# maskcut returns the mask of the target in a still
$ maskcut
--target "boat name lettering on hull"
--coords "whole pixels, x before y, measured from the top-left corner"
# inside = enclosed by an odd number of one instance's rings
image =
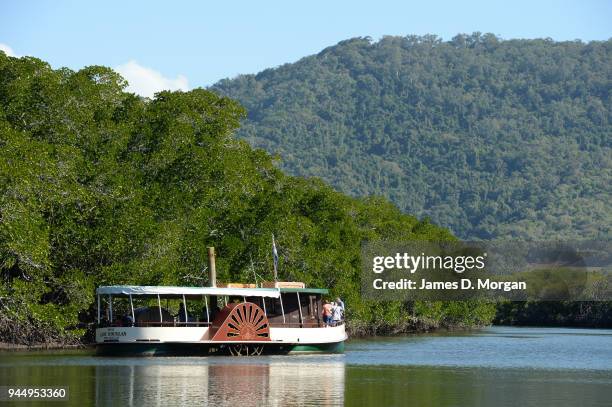
[[[126,334],[128,333],[124,330],[119,330],[109,329],[105,331],[102,331],[101,333],[101,337],[120,337],[128,335]]]

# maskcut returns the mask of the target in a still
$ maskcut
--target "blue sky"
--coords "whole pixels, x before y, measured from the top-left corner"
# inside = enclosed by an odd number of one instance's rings
[[[146,87],[189,88],[209,85],[220,79],[243,73],[255,73],[317,52],[344,39],[357,36],[370,36],[377,39],[384,35],[433,34],[449,39],[458,33],[491,32],[505,38],[535,38],[550,37],[556,40],[605,40],[612,37],[612,0],[552,1],[548,0],[478,1],[329,1],[258,1],[108,1],[100,2],[54,1],[0,1],[0,47],[18,56],[32,55],[50,62],[53,67],[65,66],[75,69],[94,64],[116,67],[132,82],[142,82],[140,93],[151,91]]]

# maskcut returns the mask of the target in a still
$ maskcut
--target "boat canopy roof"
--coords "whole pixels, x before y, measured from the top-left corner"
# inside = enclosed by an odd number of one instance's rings
[[[318,294],[325,295],[329,293],[329,289],[315,288],[280,288],[281,293],[297,293],[314,294]]]
[[[173,296],[192,295],[225,296],[263,297],[279,298],[281,291],[277,288],[229,288],[207,287],[188,287],[166,286],[102,286],[97,288],[96,293],[100,295],[160,295]]]

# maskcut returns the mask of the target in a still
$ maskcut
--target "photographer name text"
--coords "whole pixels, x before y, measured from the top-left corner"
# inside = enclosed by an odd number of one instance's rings
[[[471,271],[477,272],[484,271],[487,252],[474,256],[465,255],[457,256],[426,255],[422,253],[416,256],[405,253],[397,253],[393,256],[376,256],[372,258],[372,273],[379,274],[390,271],[403,271],[412,275],[418,271],[424,270],[433,272],[438,271],[451,271],[458,275]],[[375,278],[372,282],[373,288],[377,290],[494,290],[504,291],[527,290],[527,284],[522,281],[498,281],[493,279],[472,277],[451,281],[438,281],[426,278],[403,278],[387,281],[382,278]]]

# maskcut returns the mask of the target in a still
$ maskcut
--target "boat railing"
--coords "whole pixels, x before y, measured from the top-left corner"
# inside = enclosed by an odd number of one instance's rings
[[[302,322],[304,323],[296,322],[295,323],[289,322],[276,322],[270,323],[270,327],[275,327],[280,328],[285,327],[308,328],[312,328],[325,327],[325,325],[322,321],[320,322]],[[338,321],[328,326],[340,326],[344,325],[344,320]]]
[[[128,324],[121,322],[116,322],[112,324],[108,325],[108,327],[207,327],[213,324],[211,322],[199,321],[184,322],[174,321],[166,321],[162,322],[156,321],[138,321],[132,324]]]
[[[162,322],[156,321],[139,321],[133,324],[127,324],[118,322],[108,325],[108,327],[210,327],[213,322],[197,321],[186,322],[174,321],[166,321]],[[326,326],[321,322],[306,322],[302,323],[296,322],[295,323],[289,322],[277,322],[275,323],[269,323],[270,327],[277,328],[285,328],[289,327],[296,328],[321,328]],[[340,321],[329,325],[332,326],[339,326],[344,325],[344,321]]]
[[[275,323],[269,323],[270,327],[280,328],[283,327],[293,327],[302,328],[300,327],[309,328],[314,328],[324,326],[321,324],[319,324],[315,322],[311,323],[307,323],[307,322],[303,323],[295,322],[296,323],[286,322],[277,322]]]
[[[158,322],[160,321],[140,321],[134,324],[135,327],[207,327],[213,324],[210,322],[206,322],[192,321],[188,322],[172,321]]]

